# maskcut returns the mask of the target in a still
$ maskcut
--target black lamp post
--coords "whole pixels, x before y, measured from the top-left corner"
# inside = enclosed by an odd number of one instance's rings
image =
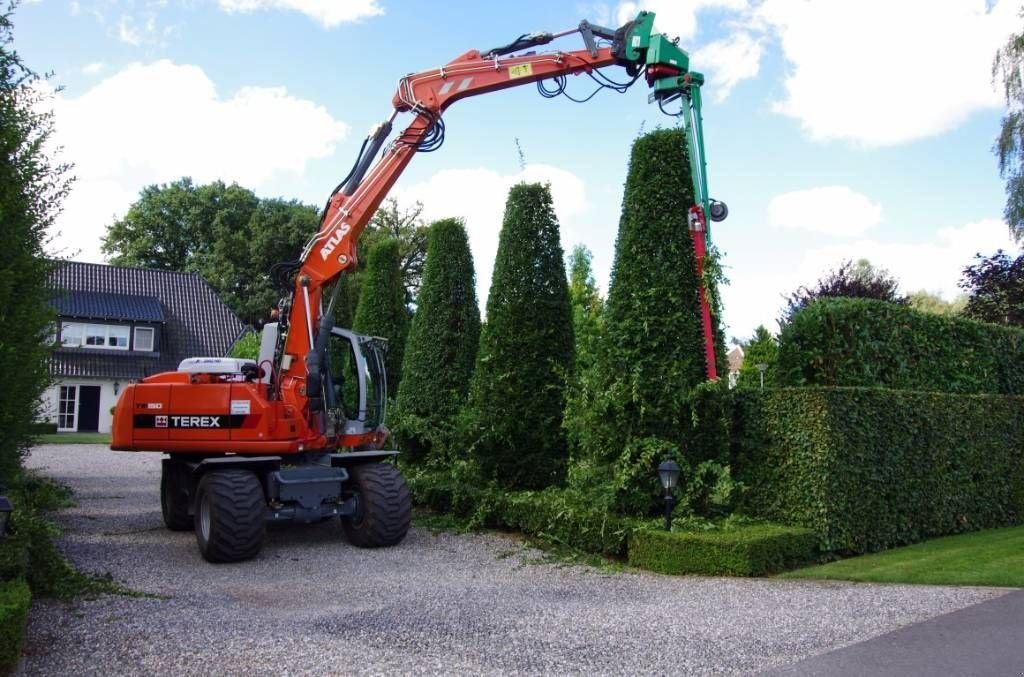
[[[665,491],[665,510],[666,530],[671,531],[672,516],[674,501],[673,490],[677,484],[681,471],[680,467],[674,460],[668,459],[659,464],[658,472],[661,483]]]

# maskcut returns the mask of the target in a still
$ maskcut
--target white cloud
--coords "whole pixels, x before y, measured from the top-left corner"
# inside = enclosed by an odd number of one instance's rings
[[[696,50],[692,56],[694,68],[709,75],[706,86],[713,94],[713,98],[719,102],[724,101],[736,85],[743,81],[758,76],[762,49],[761,40],[755,39],[747,32],[739,31],[727,38],[712,42]]]
[[[82,68],[82,73],[89,75],[94,75],[99,73],[104,70],[105,66],[104,62],[95,62],[88,64]]]
[[[697,32],[697,13],[704,9],[716,8],[740,12],[747,7],[747,0],[638,0],[619,3],[616,13],[619,26],[635,18],[639,11],[643,10],[655,12],[655,28],[660,32],[666,33],[672,37],[678,37],[685,41],[693,38]]]
[[[782,228],[801,230],[839,236],[859,236],[882,221],[882,207],[865,196],[845,186],[826,186],[790,192],[776,196],[768,204],[768,220],[771,225]]]
[[[554,207],[560,223],[563,247],[568,248],[570,243],[582,240],[582,233],[574,231],[567,223],[587,208],[586,190],[583,181],[573,173],[556,167],[540,164],[528,164],[523,172],[512,175],[503,175],[489,169],[479,168],[440,171],[427,180],[395,191],[395,195],[402,204],[409,204],[418,200],[424,204],[424,217],[427,221],[448,217],[460,217],[464,219],[469,237],[477,276],[478,297],[482,310],[486,304],[508,190],[520,181],[550,183]]]
[[[900,282],[902,292],[907,293],[922,289],[941,294],[946,300],[953,300],[961,291],[957,285],[964,267],[971,264],[976,253],[991,254],[1000,248],[1012,252],[1018,250],[1005,223],[997,219],[989,219],[954,227],[948,227],[938,230],[933,241],[921,243],[889,242],[869,239],[817,248],[806,252],[798,268],[802,284],[809,284],[844,260],[868,259],[873,265],[887,269]]]
[[[1000,105],[1000,98],[991,83],[991,65],[994,53],[1017,24],[1018,1],[1000,0],[988,11],[989,0],[960,0],[956,2],[935,2],[931,0],[862,0],[858,2],[809,2],[805,0],[767,0],[757,11],[757,17],[776,33],[791,69],[785,81],[785,97],[774,105],[776,111],[798,120],[813,140],[846,140],[870,146],[892,145],[944,133],[958,126],[975,110]]]
[[[118,36],[121,41],[133,46],[139,46],[145,43],[151,43],[156,41],[157,35],[156,19],[155,15],[150,15],[141,21],[136,20],[132,15],[121,15],[118,25]]]
[[[362,19],[381,15],[385,13],[376,0],[218,0],[219,6],[227,12],[251,12],[259,10],[292,10],[305,14],[319,23],[325,28],[332,28],[344,23],[356,22]]]
[[[228,98],[220,97],[214,84],[199,67],[162,60],[152,64],[133,64],[74,99],[58,93],[54,98],[55,126],[54,144],[64,147],[63,159],[75,163],[76,182],[56,227],[63,233],[56,245],[72,250],[81,249],[84,260],[99,260],[99,241],[105,227],[137,198],[139,190],[146,185],[171,181],[187,175],[202,183],[214,180],[236,181],[249,188],[259,188],[280,172],[301,174],[309,160],[332,155],[335,143],[347,134],[347,126],[314,102],[293,97],[283,88],[244,87]]]

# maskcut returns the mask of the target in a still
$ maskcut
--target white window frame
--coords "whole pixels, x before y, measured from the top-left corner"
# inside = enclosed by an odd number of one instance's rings
[[[148,352],[152,352],[154,349],[155,335],[155,329],[152,327],[148,327],[136,326],[134,329],[134,335],[133,348],[135,351]],[[140,332],[144,333],[149,332],[149,348],[143,348],[139,347]]]
[[[73,385],[59,384],[57,395],[57,430],[60,432],[72,432],[77,431],[77,427],[80,401],[78,385]],[[64,413],[61,412],[61,405],[65,402],[71,402],[73,411]],[[62,420],[62,417],[70,417],[71,427],[61,426],[67,419]],[[63,396],[66,388],[71,394],[70,398]]]
[[[61,347],[80,347],[92,350],[111,350],[128,351],[130,347],[131,329],[130,325],[116,325],[68,321],[62,321],[61,326]],[[78,343],[66,343],[64,333],[68,326],[76,326],[82,328]],[[123,329],[128,331],[128,339],[124,346],[111,345],[111,339],[115,329]],[[87,343],[87,337],[91,334],[98,336],[103,335],[104,345],[92,345]]]
[[[129,351],[132,335],[132,328],[128,325],[106,325],[107,329],[107,348],[117,350]],[[112,340],[115,336],[115,330],[120,330],[123,335],[117,338],[124,338],[124,345],[113,345]]]

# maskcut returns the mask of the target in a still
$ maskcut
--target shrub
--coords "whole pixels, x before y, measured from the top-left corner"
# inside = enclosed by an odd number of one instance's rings
[[[603,322],[603,330],[592,365],[581,373],[570,395],[565,423],[574,454],[570,482],[583,489],[608,484],[616,495],[616,509],[637,515],[657,508],[659,489],[654,469],[667,453],[695,467],[710,454],[705,443],[691,444],[691,390],[705,380],[706,374],[694,250],[687,223],[687,211],[694,199],[683,130],[658,130],[635,140],[626,183],[615,258]],[[718,354],[723,374],[725,351],[719,340]]]
[[[562,426],[565,384],[574,362],[574,341],[563,255],[549,187],[537,184],[517,184],[509,193],[487,305],[487,322],[481,333],[480,346],[471,385],[468,409],[468,443],[485,477],[511,488],[542,488],[562,481],[568,452]]]
[[[31,592],[27,583],[21,578],[0,583],[0,673],[10,674],[20,658],[28,612],[31,600]]]
[[[634,531],[629,539],[628,558],[632,566],[672,575],[687,574],[742,576],[761,576],[782,571],[812,560],[816,554],[816,536],[810,529],[761,524],[757,525],[746,525],[724,530],[690,532],[642,530]]]
[[[457,413],[465,401],[479,342],[480,318],[476,295],[473,262],[465,229],[459,220],[449,219],[432,224],[417,309],[410,328],[402,370],[402,388],[397,399],[394,432],[406,457],[416,461],[425,458],[441,434],[451,429]]]
[[[354,321],[354,330],[360,333],[381,337],[388,340],[388,349],[386,359],[388,396],[393,397],[398,393],[405,342],[408,329],[409,317],[405,304],[405,293],[399,268],[399,243],[394,240],[386,240],[371,248]]]
[[[963,393],[1024,394],[1024,330],[923,313],[901,306],[865,299],[831,299],[816,302],[797,314],[781,333],[779,351],[779,383],[789,386],[876,386],[897,389]]]
[[[776,522],[810,527],[816,532],[822,551],[848,553],[875,551],[938,536],[1024,522],[1024,398],[992,395],[965,395],[862,388],[786,388],[772,391],[742,393],[737,399],[737,429],[742,432],[732,466],[749,489],[744,505],[749,514]]]

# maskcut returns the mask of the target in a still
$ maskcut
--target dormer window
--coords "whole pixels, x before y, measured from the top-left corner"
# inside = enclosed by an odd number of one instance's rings
[[[63,322],[61,328],[61,346],[66,347],[102,348],[118,350],[128,350],[130,327],[123,325],[112,325],[74,322]]]
[[[134,346],[134,350],[139,351],[152,351],[153,349],[154,329],[149,327],[135,327]]]

